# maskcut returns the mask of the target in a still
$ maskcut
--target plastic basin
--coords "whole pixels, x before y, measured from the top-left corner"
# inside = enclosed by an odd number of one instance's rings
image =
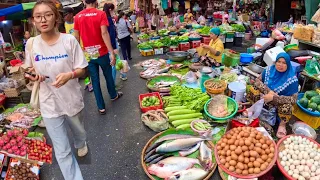
[[[312,116],[316,116],[319,117],[320,115],[320,113],[319,112],[315,112],[311,111],[306,108],[303,107],[299,102],[299,101],[302,97],[303,99],[304,93],[299,93],[298,96],[297,100],[297,104],[301,110],[308,114]]]
[[[243,63],[251,63],[253,60],[253,55],[246,53],[241,53],[240,56],[240,62]]]
[[[213,100],[212,98],[206,102],[205,106],[204,107],[205,114],[212,119],[220,121],[222,121],[230,119],[237,113],[238,109],[238,103],[233,99],[229,97],[226,98],[228,98],[227,101],[229,107],[229,103],[232,103],[233,104],[235,108],[234,107],[234,112],[229,115],[230,116],[222,117],[223,118],[213,116],[209,113],[207,109],[208,109],[208,106],[211,101],[212,100]]]

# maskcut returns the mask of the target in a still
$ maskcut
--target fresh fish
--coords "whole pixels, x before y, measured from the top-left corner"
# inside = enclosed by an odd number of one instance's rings
[[[156,152],[164,153],[177,151],[192,147],[193,146],[200,142],[201,142],[207,139],[201,138],[188,138],[186,139],[177,139],[170,142],[161,144],[161,145],[156,148]]]
[[[144,160],[145,160],[155,153],[155,149],[152,150],[147,153],[146,154],[144,158]]]
[[[174,155],[162,155],[158,157],[150,162],[150,164],[154,164],[159,162],[159,161],[172,156]]]
[[[163,156],[163,154],[155,154],[147,158],[145,158],[145,163],[149,163],[155,159],[161,156]]]
[[[213,165],[212,160],[212,150],[206,145],[204,141],[200,143],[200,159],[201,165],[206,169],[204,170],[209,170],[212,166]]]
[[[176,172],[188,169],[194,166],[194,164],[199,164],[200,166],[200,163],[198,159],[182,157],[170,157],[160,161],[156,164],[153,164],[147,168],[149,173],[157,176],[160,178],[167,178],[174,174]]]
[[[155,143],[150,146],[146,149],[146,153],[147,155],[150,151],[154,149],[160,145],[161,145],[161,142],[156,142],[158,143]]]
[[[167,81],[162,81],[158,82],[154,85],[157,87],[167,87],[172,85],[176,83],[178,81],[165,82]]]
[[[164,180],[201,180],[205,178],[207,176],[208,172],[199,168],[190,168],[192,169],[184,170],[180,171],[175,173],[169,177]]]
[[[179,152],[179,155],[184,157],[189,155],[195,152],[195,150],[196,152],[199,147],[200,147],[200,143],[197,144],[189,149],[187,150],[183,150]]]
[[[192,138],[196,136],[191,135],[175,134],[170,134],[165,136],[164,136],[155,141],[155,143],[162,142],[168,140],[179,139]]]

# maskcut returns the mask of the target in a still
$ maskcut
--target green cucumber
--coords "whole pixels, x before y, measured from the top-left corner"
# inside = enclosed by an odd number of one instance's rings
[[[180,115],[187,114],[191,114],[197,112],[195,110],[185,109],[182,109],[178,110],[170,111],[170,112],[166,114],[169,116]]]
[[[188,108],[185,106],[175,106],[171,107],[165,108],[165,112],[169,112],[175,110],[184,109]]]
[[[189,124],[183,124],[175,128],[178,129],[186,129],[191,127],[191,125]]]
[[[191,114],[178,115],[172,116],[169,117],[169,121],[179,120],[183,119],[187,119],[196,118],[202,116],[202,113],[193,113]]]
[[[180,125],[190,123],[195,120],[200,119],[198,118],[192,118],[190,119],[184,119],[172,121],[171,124],[175,126],[176,127]]]

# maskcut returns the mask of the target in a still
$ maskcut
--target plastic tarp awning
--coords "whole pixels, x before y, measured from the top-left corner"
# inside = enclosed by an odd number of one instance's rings
[[[19,12],[23,11],[23,7],[22,4],[18,4],[20,5],[16,5],[11,7],[5,8],[0,10],[0,16],[5,16]]]
[[[320,2],[320,0],[305,0],[305,5],[306,11],[307,21],[308,23],[312,23],[311,19],[312,17],[318,9],[318,6]]]

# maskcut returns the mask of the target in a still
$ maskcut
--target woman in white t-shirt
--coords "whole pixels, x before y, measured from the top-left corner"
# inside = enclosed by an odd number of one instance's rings
[[[54,3],[50,0],[39,0],[34,6],[32,14],[33,22],[41,34],[32,39],[28,40],[26,47],[26,64],[30,67],[29,72],[35,75],[26,75],[26,77],[33,81],[40,81],[39,93],[40,109],[47,131],[52,141],[56,158],[65,180],[83,180],[79,166],[72,152],[67,133],[67,127],[70,128],[73,134],[75,148],[78,149],[78,156],[84,156],[89,152],[86,143],[86,132],[79,119],[79,114],[84,107],[83,98],[81,92],[81,87],[77,79],[85,74],[85,69],[88,65],[78,41],[72,35],[59,33],[57,30],[57,25],[60,20],[60,15]]]

